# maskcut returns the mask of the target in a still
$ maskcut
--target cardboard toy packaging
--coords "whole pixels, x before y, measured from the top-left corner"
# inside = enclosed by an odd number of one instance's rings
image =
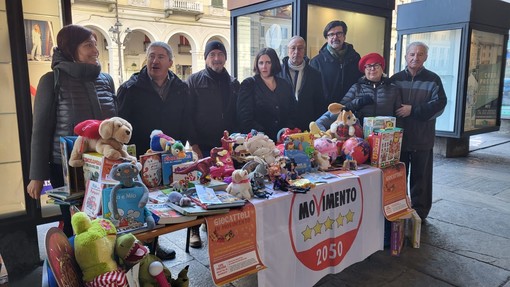
[[[391,235],[390,250],[391,256],[400,256],[401,251],[403,247],[405,239],[405,219],[399,219],[392,222],[391,223]]]
[[[161,154],[162,168],[162,175],[163,185],[169,185],[173,183],[174,182],[173,177],[173,166],[179,164],[186,162],[192,161],[193,157],[192,156],[192,152],[186,152],[186,153],[185,157],[181,157],[174,155],[170,153],[165,153]]]
[[[403,130],[400,128],[393,128],[389,129],[376,129],[371,136],[372,138],[372,142],[371,165],[375,167],[382,168],[394,165],[400,161],[401,147],[403,134]]]
[[[395,117],[387,116],[380,116],[376,117],[365,117],[363,121],[363,135],[365,139],[376,129],[383,129],[392,128],[396,127],[396,119]]]
[[[411,218],[407,219],[406,222],[406,237],[409,238],[411,244],[410,245],[414,248],[420,248],[421,227],[422,221],[421,219],[415,210],[414,209],[412,215],[411,213]]]
[[[162,170],[161,153],[152,153],[150,154],[140,155],[140,162],[142,166],[141,173],[142,180],[145,185],[149,188],[155,187],[161,185],[162,181]]]
[[[114,164],[123,163],[123,160],[113,160],[109,159],[98,153],[84,153],[83,156],[84,163],[83,168],[84,177],[85,181],[92,180],[104,184],[117,184],[119,181],[113,180],[110,176],[110,172]]]

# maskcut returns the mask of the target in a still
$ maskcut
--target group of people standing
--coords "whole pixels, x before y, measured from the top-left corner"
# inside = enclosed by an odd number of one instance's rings
[[[117,115],[129,121],[133,127],[132,143],[136,144],[137,156],[147,151],[151,130],[158,129],[174,138],[190,142],[194,151],[201,157],[207,157],[212,148],[220,146],[224,130],[247,133],[254,129],[276,140],[277,132],[285,127],[307,130],[311,121],[317,120],[325,130],[333,115],[324,112],[329,104],[335,102],[343,104],[363,116],[397,116],[398,125],[404,128],[404,135],[401,160],[406,163],[410,177],[410,191],[413,207],[424,220],[427,216],[432,203],[432,151],[435,133],[435,120],[446,106],[446,96],[439,76],[423,67],[428,51],[428,46],[420,42],[410,43],[406,52],[407,68],[390,78],[384,75],[385,61],[381,54],[371,53],[361,58],[352,45],[346,42],[347,26],[344,22],[335,20],[326,25],[323,35],[327,41],[316,56],[311,60],[306,57],[306,41],[300,36],[292,37],[287,46],[287,56],[280,61],[274,49],[264,48],[256,55],[253,67],[254,74],[240,83],[225,70],[227,55],[225,46],[219,40],[207,43],[204,55],[206,68],[191,75],[185,83],[170,70],[173,64],[173,51],[166,42],[152,42],[147,49],[147,65],[120,86],[116,94],[111,76],[100,72],[96,35],[88,28],[69,24],[59,32],[53,57],[52,70],[41,78],[35,98],[30,177],[27,191],[31,197],[38,199],[45,179],[49,178],[54,188],[62,185],[62,165],[57,137],[73,134],[74,125],[86,119],[103,119]],[[201,247],[201,242],[197,226],[192,232],[191,247]],[[72,235],[72,230],[66,229],[66,235]]]

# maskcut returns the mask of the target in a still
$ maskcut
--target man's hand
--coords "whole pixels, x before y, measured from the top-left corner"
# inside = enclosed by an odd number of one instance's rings
[[[398,110],[397,108],[396,115],[399,117],[406,117],[410,116],[412,109],[412,105],[408,105],[402,104],[400,108]]]

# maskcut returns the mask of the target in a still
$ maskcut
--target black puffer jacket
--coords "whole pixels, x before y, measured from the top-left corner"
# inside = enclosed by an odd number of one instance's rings
[[[117,105],[113,81],[110,75],[100,72],[101,66],[72,62],[65,59],[59,50],[55,49],[52,62],[52,72],[47,73],[41,77],[36,93],[33,120],[31,151],[30,179],[40,180],[49,179],[48,162],[62,164],[59,140],[60,136],[67,136],[74,135],[74,126],[79,122],[90,119],[105,119],[117,115]]]
[[[399,88],[387,77],[383,77],[380,82],[376,83],[369,81],[364,75],[358,82],[351,87],[340,103],[344,105],[355,112],[361,123],[363,123],[363,117],[386,116],[395,116],[395,111],[401,106],[402,98]],[[366,102],[368,98],[371,100],[368,104]]]
[[[333,57],[327,49],[327,43],[321,47],[318,55],[313,58],[310,62],[310,65],[321,72],[325,99],[327,105],[334,102],[339,103],[349,89],[363,74],[358,69],[358,63],[360,59],[360,56],[354,49],[352,44],[344,43],[346,51],[343,62]]]
[[[236,106],[240,83],[235,78],[230,76],[226,70],[222,73],[217,73],[207,68],[193,74],[187,79],[187,83],[190,90],[192,115],[197,134],[197,143],[201,149],[210,149],[221,145],[220,139],[223,135],[223,130],[228,130],[230,133],[239,131],[236,122]]]

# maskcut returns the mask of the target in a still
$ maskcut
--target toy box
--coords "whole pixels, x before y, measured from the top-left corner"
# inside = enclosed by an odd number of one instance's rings
[[[98,153],[84,153],[83,156],[84,163],[83,170],[85,182],[92,180],[104,184],[116,184],[119,182],[112,179],[109,174],[113,165],[124,162],[121,160],[113,160],[106,158],[102,155]]]
[[[414,209],[411,215],[411,218],[407,219],[406,220],[406,237],[409,238],[411,244],[410,245],[414,248],[420,248],[421,228],[422,221],[421,219],[415,210]]]
[[[399,219],[392,222],[391,223],[391,233],[390,252],[392,256],[399,256],[403,247],[403,244],[405,240],[405,219]]]
[[[399,128],[393,128],[391,129],[377,129],[373,131],[372,138],[372,142],[371,165],[375,167],[382,168],[397,164],[400,160],[401,146],[402,142],[403,130]]]
[[[363,135],[365,139],[376,129],[385,129],[392,128],[396,127],[396,119],[395,117],[387,116],[380,116],[376,117],[365,117],[363,121]]]
[[[174,155],[170,153],[165,153],[161,154],[162,169],[163,185],[169,185],[174,181],[173,178],[173,168],[172,168],[174,165],[192,161],[192,152],[186,152],[186,153],[185,157],[181,157]]]
[[[190,183],[197,180],[201,177],[202,173],[197,170],[192,171],[186,174],[177,174],[173,173],[177,168],[185,168],[194,163],[192,162],[185,162],[183,163],[174,165],[172,166],[173,180],[171,184],[176,183],[181,187],[189,187]]]

